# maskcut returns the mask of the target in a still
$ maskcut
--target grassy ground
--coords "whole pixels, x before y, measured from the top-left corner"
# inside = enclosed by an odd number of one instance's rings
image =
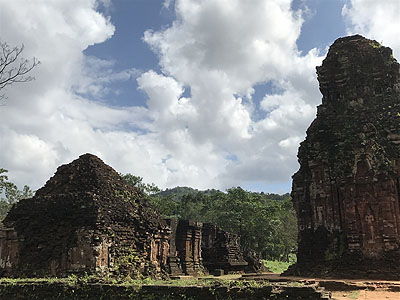
[[[36,284],[41,285],[62,284],[68,286],[83,286],[92,284],[96,284],[119,285],[140,287],[144,285],[149,286],[163,286],[186,287],[205,287],[224,286],[232,288],[234,287],[241,288],[260,288],[271,284],[267,281],[243,280],[239,280],[240,275],[226,275],[219,278],[213,277],[204,277],[173,280],[160,280],[148,278],[138,279],[131,279],[130,277],[122,278],[107,278],[87,275],[78,277],[74,275],[64,278],[0,278],[0,285],[9,286],[22,285],[20,286]]]
[[[281,273],[287,270],[288,268],[292,263],[287,262],[273,261],[267,260],[263,260],[264,264],[271,272],[276,273]]]
[[[297,262],[297,258],[295,254],[290,254],[289,257],[289,262],[285,262],[276,260],[263,260],[264,264],[271,272],[276,273],[281,273],[287,270],[289,266]]]

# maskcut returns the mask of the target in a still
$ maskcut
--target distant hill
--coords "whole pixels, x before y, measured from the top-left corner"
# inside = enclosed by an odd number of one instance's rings
[[[277,200],[285,200],[289,198],[290,198],[290,194],[289,193],[281,194],[283,195],[272,193],[264,193],[262,192],[260,193],[264,195],[266,199]]]
[[[212,195],[220,191],[213,189],[203,190],[205,191],[203,191],[189,187],[180,187],[178,186],[170,189],[168,187],[167,189],[158,193],[154,194],[154,196],[159,196],[164,198],[168,198],[166,197],[172,198],[172,200],[181,200],[183,196],[188,195],[196,195],[200,193],[206,195]]]
[[[193,195],[193,196],[198,194],[207,195],[209,196],[217,193],[222,191],[214,189],[200,190],[189,187],[182,187],[178,186],[173,188],[168,188],[165,190],[155,194],[152,196],[158,196],[164,198],[169,198],[172,200],[181,200],[183,196],[189,195]],[[275,200],[284,200],[290,197],[289,193],[283,194],[282,195],[271,193],[266,193],[260,192],[262,193],[256,193],[263,195],[266,199]]]

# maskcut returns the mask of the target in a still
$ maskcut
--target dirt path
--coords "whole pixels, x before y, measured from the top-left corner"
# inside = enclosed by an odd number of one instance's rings
[[[318,284],[319,286],[324,287],[326,291],[330,291],[332,294],[332,299],[341,300],[400,300],[400,281],[373,280],[357,279],[327,279],[313,278],[291,277],[282,277],[278,274],[270,273],[265,273],[263,274],[250,274],[242,276],[243,279],[252,280],[264,280],[272,282],[287,282],[288,284],[293,283],[308,285]]]
[[[232,280],[242,279],[278,282],[291,284],[314,285],[318,284],[318,285],[325,288],[326,291],[330,291],[332,294],[332,299],[341,300],[400,300],[400,281],[371,280],[359,279],[326,279],[314,278],[292,277],[281,277],[280,274],[274,273],[265,273],[263,274],[228,275],[217,277],[221,279]],[[205,276],[205,278],[210,278],[210,276]]]
[[[332,298],[338,300],[400,300],[400,292],[380,291],[379,290],[373,291],[362,290],[360,291],[354,291],[350,292],[340,291],[336,291],[332,292]]]

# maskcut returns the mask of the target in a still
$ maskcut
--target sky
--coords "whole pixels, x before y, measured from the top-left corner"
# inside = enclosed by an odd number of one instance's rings
[[[68,163],[85,153],[94,153],[119,172],[142,176],[145,182],[154,183],[163,189],[178,186],[189,186],[200,189],[215,188],[223,190],[240,185],[247,190],[280,193],[291,192],[291,175],[298,170],[297,151],[321,101],[315,69],[322,61],[334,40],[345,35],[361,34],[392,48],[397,59],[400,55],[400,0],[394,0],[77,0],[0,0],[0,40],[12,46],[24,45],[24,58],[37,57],[42,63],[31,72],[36,80],[11,86],[5,91],[7,97],[0,106],[0,167],[9,170],[8,177],[20,187],[26,184],[35,189],[39,189],[61,164]]]

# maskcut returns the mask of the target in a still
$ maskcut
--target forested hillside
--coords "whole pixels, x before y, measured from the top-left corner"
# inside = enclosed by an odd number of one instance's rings
[[[171,197],[175,200],[179,200],[188,195],[195,195],[199,193],[207,195],[211,195],[216,193],[219,191],[214,189],[210,189],[203,191],[197,190],[199,189],[194,189],[190,187],[178,187],[180,186],[172,188],[168,188],[164,190],[157,193],[157,196],[160,196],[164,198]]]

